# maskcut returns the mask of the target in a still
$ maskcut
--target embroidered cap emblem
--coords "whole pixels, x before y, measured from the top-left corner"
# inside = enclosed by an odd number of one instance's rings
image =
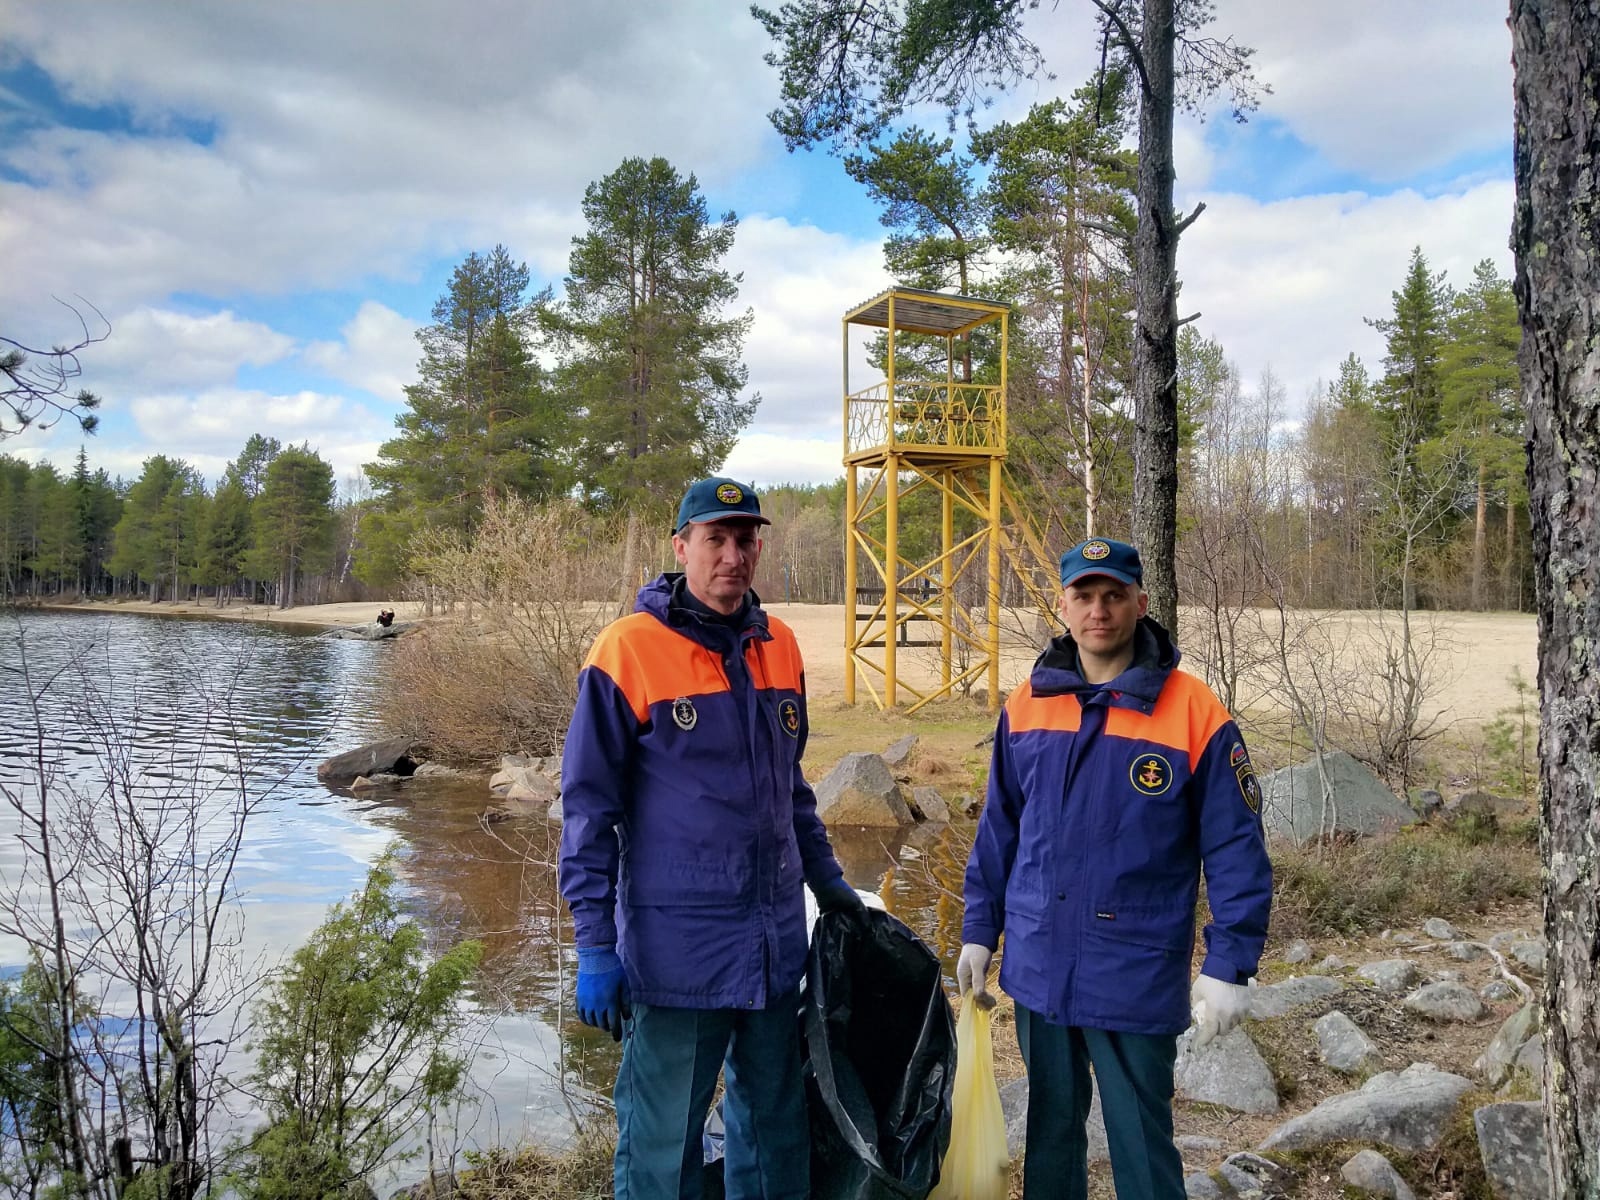
[[[1096,561],[1106,558],[1110,553],[1110,547],[1106,542],[1099,540],[1094,540],[1086,543],[1083,547],[1081,553],[1083,558],[1087,560]]]
[[[685,731],[693,730],[697,722],[698,715],[692,701],[685,697],[680,697],[673,702],[672,709],[673,720],[678,727]]]
[[[1172,784],[1172,769],[1167,760],[1161,754],[1141,753],[1131,762],[1129,772],[1130,780],[1137,791],[1148,796],[1157,796],[1166,792]]]
[[[797,738],[800,726],[799,714],[797,702],[792,699],[784,699],[779,706],[779,712],[780,722],[784,730],[789,736]]]
[[[732,505],[740,503],[743,498],[742,490],[736,485],[732,483],[722,483],[716,490],[717,499],[725,504]]]

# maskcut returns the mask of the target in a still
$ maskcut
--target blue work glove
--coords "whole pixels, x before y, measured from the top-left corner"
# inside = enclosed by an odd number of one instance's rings
[[[578,948],[578,972],[576,994],[577,1014],[581,1022],[609,1032],[615,1040],[621,1041],[624,1022],[630,1015],[626,974],[614,946]]]
[[[865,916],[866,906],[855,890],[842,877],[812,889],[820,912],[838,912],[859,923]]]

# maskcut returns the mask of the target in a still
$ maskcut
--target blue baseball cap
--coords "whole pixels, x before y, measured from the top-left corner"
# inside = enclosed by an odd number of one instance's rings
[[[1138,550],[1130,544],[1109,539],[1093,538],[1076,545],[1063,554],[1060,560],[1060,580],[1063,587],[1090,576],[1106,576],[1128,585],[1142,588],[1142,564]]]
[[[707,523],[734,518],[750,519],[762,524],[771,524],[770,520],[761,515],[759,497],[752,487],[724,477],[714,477],[701,480],[691,485],[680,503],[674,528],[675,533],[681,532],[687,525]]]

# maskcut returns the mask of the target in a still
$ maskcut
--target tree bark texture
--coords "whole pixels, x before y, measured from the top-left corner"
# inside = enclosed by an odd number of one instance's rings
[[[1515,287],[1523,336],[1520,354],[1521,384],[1530,417],[1528,476],[1539,629],[1540,755],[1545,928],[1548,945],[1545,1009],[1547,1119],[1556,1195],[1600,1198],[1600,803],[1600,391],[1600,13],[1598,0],[1512,0],[1516,202],[1512,240],[1517,259]]]
[[[1136,331],[1133,353],[1135,418],[1136,425],[1133,518],[1133,541],[1141,548],[1150,615],[1175,633],[1177,608],[1175,561],[1178,432],[1177,403],[1176,253],[1178,232],[1173,210],[1172,136],[1174,101],[1175,0],[1144,0],[1140,55],[1142,62],[1137,198],[1139,217],[1134,242]]]

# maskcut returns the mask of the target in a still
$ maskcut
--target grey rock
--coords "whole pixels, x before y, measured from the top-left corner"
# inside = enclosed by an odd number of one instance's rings
[[[915,809],[914,816],[919,814],[922,821],[929,824],[947,824],[950,819],[949,807],[938,789],[930,786],[919,786],[912,789],[912,803]]]
[[[1298,844],[1334,834],[1368,835],[1417,822],[1417,814],[1400,800],[1368,769],[1342,750],[1321,754],[1322,771],[1318,769],[1318,757],[1274,772],[1261,779],[1263,821],[1268,835],[1287,838]],[[1324,772],[1331,786],[1331,795],[1325,793],[1323,779]]]
[[[493,794],[505,796],[518,787],[543,793],[550,784],[559,792],[560,768],[560,757],[545,757],[508,754],[502,756],[499,770],[490,777],[488,787]]]
[[[1313,955],[1313,949],[1305,939],[1295,939],[1285,950],[1281,961],[1293,965],[1303,964],[1309,962]]]
[[[1280,1018],[1301,1005],[1326,998],[1343,990],[1343,981],[1324,976],[1310,975],[1293,977],[1274,984],[1250,989],[1251,1016],[1258,1020]]]
[[[1406,1152],[1417,1152],[1437,1147],[1460,1098],[1472,1089],[1471,1081],[1420,1062],[1401,1072],[1385,1072],[1370,1078],[1360,1090],[1331,1096],[1309,1111],[1274,1129],[1261,1144],[1260,1149],[1304,1149],[1339,1141],[1373,1142]]]
[[[1463,817],[1472,816],[1495,818],[1513,816],[1522,810],[1520,801],[1478,789],[1474,789],[1459,794],[1444,805],[1444,816],[1450,820],[1457,820]]]
[[[1545,1058],[1544,1049],[1544,1039],[1542,1033],[1537,1033],[1528,1039],[1517,1053],[1513,1066],[1513,1075],[1525,1075],[1537,1083],[1543,1080]]]
[[[1024,1155],[1026,1143],[1028,1105],[1028,1081],[1025,1076],[999,1088],[1002,1108],[1006,1124],[1008,1153],[1014,1161]],[[1091,1076],[1093,1095],[1087,1123],[1087,1162],[1092,1163],[1109,1161],[1109,1151],[1098,1087]]]
[[[1229,1156],[1217,1171],[1242,1200],[1254,1197],[1268,1198],[1285,1196],[1290,1193],[1296,1180],[1295,1173],[1288,1168],[1256,1154],[1242,1152]]]
[[[1488,1013],[1477,993],[1462,983],[1451,981],[1444,981],[1425,984],[1406,997],[1403,1003],[1405,1009],[1438,1022],[1471,1022],[1482,1018]]]
[[[1489,951],[1482,943],[1471,941],[1458,940],[1448,942],[1443,948],[1445,954],[1456,961],[1471,962],[1487,957]]]
[[[1336,955],[1330,954],[1320,961],[1316,966],[1317,971],[1331,972],[1343,970],[1347,964],[1342,958]]]
[[[450,1172],[441,1170],[433,1173],[430,1178],[391,1194],[390,1200],[443,1200],[454,1195],[456,1191],[455,1177]]]
[[[1435,917],[1423,922],[1422,931],[1428,937],[1437,941],[1450,941],[1458,939],[1461,935],[1450,923],[1442,918]]]
[[[449,779],[481,777],[481,772],[448,766],[444,764],[429,762],[425,762],[418,765],[412,776],[416,778],[442,778]]]
[[[1524,931],[1502,931],[1489,936],[1488,945],[1493,949],[1502,953],[1507,953],[1512,945],[1519,941],[1527,940],[1528,936]]]
[[[1483,1053],[1473,1064],[1473,1069],[1482,1076],[1489,1087],[1499,1087],[1510,1075],[1519,1052],[1528,1040],[1539,1029],[1539,1015],[1535,1005],[1528,1003],[1504,1021]]]
[[[891,769],[907,766],[913,757],[915,749],[919,741],[919,736],[915,734],[908,734],[896,740],[880,756]]]
[[[1373,1069],[1381,1062],[1378,1048],[1347,1015],[1335,1010],[1318,1019],[1313,1028],[1319,1042],[1319,1055],[1322,1061],[1331,1068],[1344,1074],[1359,1074]]]
[[[350,790],[355,791],[383,790],[404,783],[406,777],[388,772],[379,772],[371,775],[359,776],[349,784]]]
[[[385,772],[407,777],[415,771],[417,764],[410,756],[413,743],[409,738],[395,738],[370,744],[330,757],[317,767],[317,777],[322,783],[336,786],[348,784],[358,777]]]
[[[1184,1181],[1185,1194],[1188,1200],[1232,1200],[1236,1193],[1220,1184],[1208,1174],[1198,1172],[1185,1176]]]
[[[1174,1144],[1182,1155],[1201,1155],[1215,1153],[1223,1149],[1224,1143],[1221,1139],[1202,1135],[1188,1134],[1175,1135]]]
[[[1506,1102],[1483,1106],[1474,1111],[1474,1122],[1482,1161],[1494,1195],[1500,1200],[1548,1200],[1553,1195],[1542,1104],[1535,1102]]]
[[[1421,977],[1420,968],[1414,960],[1402,959],[1379,960],[1357,967],[1356,975],[1373,983],[1378,990],[1389,993],[1398,993],[1414,986]]]
[[[1365,1194],[1397,1200],[1415,1200],[1415,1194],[1388,1159],[1376,1151],[1364,1148],[1342,1165],[1340,1173],[1345,1182]]]
[[[556,784],[544,776],[532,774],[512,785],[490,811],[499,815],[489,817],[494,820],[546,815],[551,806],[559,799],[560,791]]]
[[[374,621],[352,626],[335,628],[324,631],[320,636],[324,638],[336,640],[361,640],[372,641],[385,640],[398,637],[416,627],[418,622],[397,622],[387,626],[383,626]]]
[[[1410,801],[1413,808],[1425,821],[1440,811],[1444,803],[1443,796],[1437,790],[1424,788],[1412,789],[1410,796]]]
[[[1487,1003],[1496,1004],[1519,998],[1521,994],[1514,986],[1504,979],[1494,979],[1482,987],[1479,992],[1480,997]]]
[[[1250,1037],[1241,1029],[1235,1029],[1197,1051],[1193,1049],[1191,1035],[1180,1038],[1175,1069],[1176,1093],[1184,1099],[1214,1104],[1232,1111],[1259,1114],[1275,1113],[1280,1109],[1275,1079]]]
[[[1543,973],[1546,965],[1546,947],[1543,940],[1525,939],[1513,943],[1509,950],[1510,956],[1519,963],[1537,973]]]
[[[911,824],[913,820],[910,810],[889,767],[880,755],[866,752],[855,752],[845,756],[835,768],[815,786],[818,813],[827,825],[842,825],[889,828]]]

